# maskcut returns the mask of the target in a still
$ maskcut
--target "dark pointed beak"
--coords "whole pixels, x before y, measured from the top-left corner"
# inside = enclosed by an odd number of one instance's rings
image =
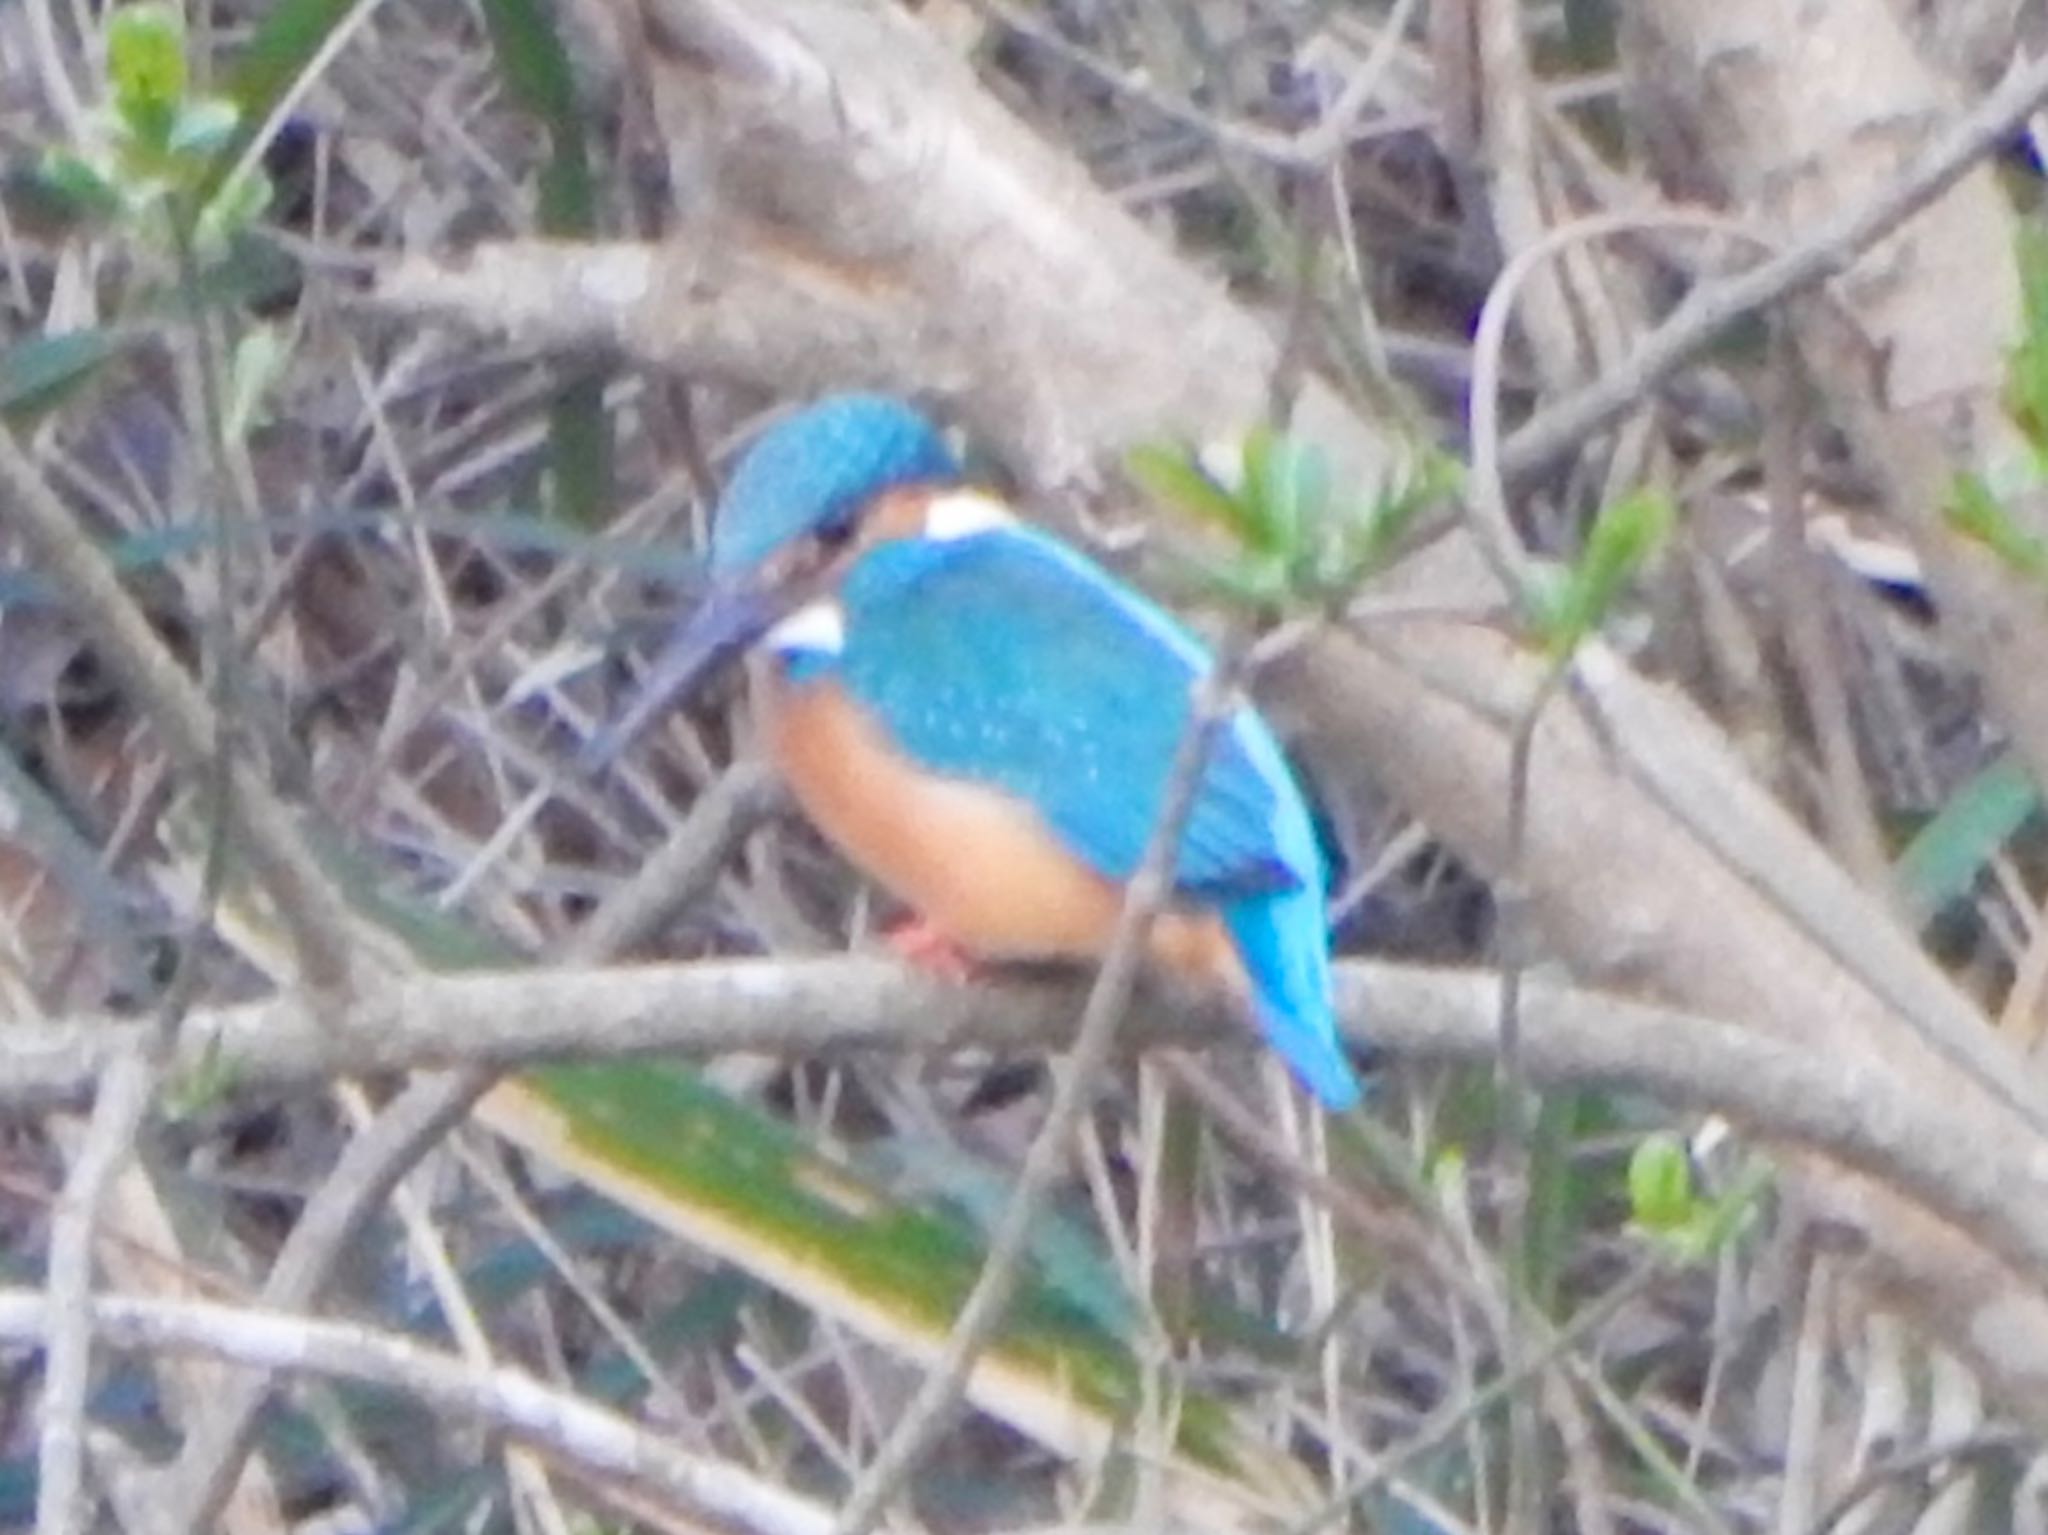
[[[718,582],[676,630],[653,662],[636,695],[622,714],[598,730],[577,754],[579,772],[592,776],[610,767],[646,727],[665,710],[688,697],[709,678],[749,648],[785,613],[791,603],[790,595],[748,576]]]

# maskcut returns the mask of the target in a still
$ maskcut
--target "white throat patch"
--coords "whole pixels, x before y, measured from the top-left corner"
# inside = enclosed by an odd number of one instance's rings
[[[926,506],[924,531],[927,538],[938,541],[950,541],[1014,525],[1017,520],[1000,501],[987,494],[971,491],[958,491],[935,497]]]
[[[764,637],[764,644],[777,654],[841,654],[845,644],[845,625],[842,611],[836,602],[820,600],[802,606],[771,627]]]

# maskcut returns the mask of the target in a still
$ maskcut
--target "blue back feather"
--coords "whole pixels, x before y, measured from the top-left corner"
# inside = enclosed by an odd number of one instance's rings
[[[1037,807],[1067,844],[1103,875],[1120,881],[1133,875],[1159,814],[1170,762],[1188,724],[1192,688],[1207,660],[1185,632],[1040,533],[1017,527],[946,541],[902,541],[882,544],[858,561],[840,588],[848,638],[836,671],[857,700],[876,714],[910,757],[944,775],[993,784]],[[1217,735],[1179,854],[1175,883],[1180,892],[1209,899],[1321,882],[1314,846],[1282,847],[1273,828],[1289,785],[1276,748],[1253,716],[1240,710]]]

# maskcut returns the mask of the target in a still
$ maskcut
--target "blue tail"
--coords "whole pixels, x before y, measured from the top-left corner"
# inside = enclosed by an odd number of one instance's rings
[[[1313,883],[1305,888],[1240,900],[1222,907],[1222,917],[1236,944],[1253,988],[1259,1021],[1269,1041],[1308,1089],[1330,1110],[1344,1110],[1360,1102],[1361,1086],[1337,1038],[1328,947],[1320,889]]]

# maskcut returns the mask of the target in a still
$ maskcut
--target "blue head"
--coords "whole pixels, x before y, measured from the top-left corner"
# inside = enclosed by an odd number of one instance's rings
[[[962,468],[931,422],[907,404],[882,394],[852,393],[829,396],[784,418],[758,436],[742,457],[719,502],[710,554],[711,588],[655,661],[640,693],[624,714],[591,739],[582,755],[586,769],[606,765],[658,713],[836,579],[856,545],[866,517],[894,491],[958,484]]]
[[[889,491],[914,486],[952,484],[961,478],[960,465],[930,422],[911,407],[889,396],[845,393],[827,398],[778,422],[758,437],[741,460],[721,498],[711,552],[711,570],[722,580],[742,579],[811,542],[835,544],[857,529],[864,513]]]

